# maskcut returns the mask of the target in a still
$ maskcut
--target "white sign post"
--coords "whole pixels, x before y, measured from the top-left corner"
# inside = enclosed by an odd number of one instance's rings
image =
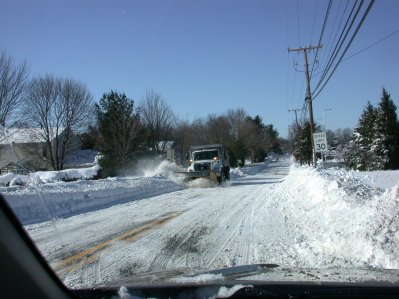
[[[327,150],[327,142],[326,133],[322,132],[324,133],[313,133],[314,144],[315,148],[315,152],[326,152]]]

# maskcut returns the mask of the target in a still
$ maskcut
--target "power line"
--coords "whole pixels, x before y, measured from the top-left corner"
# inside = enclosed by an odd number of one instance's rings
[[[329,47],[328,53],[326,57],[332,57],[333,53],[332,55],[333,46],[335,42],[341,27],[345,15],[348,8],[349,3],[350,2],[345,0],[346,2],[346,4],[343,12],[339,22],[338,28],[336,29],[334,37],[332,43],[330,44],[332,34],[334,30],[335,26],[339,13],[340,8],[342,3],[342,0],[337,10],[337,12],[332,29],[327,43],[326,48]],[[323,63],[321,65],[325,66],[329,63],[325,64],[324,65],[324,61],[327,59],[323,59]],[[322,71],[321,71],[317,73],[316,76],[324,72]]]
[[[363,16],[356,29],[351,38],[351,39],[346,47],[339,60],[332,71],[329,76],[325,82],[319,90],[314,96],[313,99],[315,99],[320,93],[324,88],[327,83],[330,79],[341,62],[344,56],[351,45],[353,41],[361,27],[367,16],[373,5],[375,1],[376,0],[371,0]]]
[[[398,33],[399,33],[399,28],[393,32],[377,41],[364,48],[344,59],[343,61],[345,61],[367,50],[380,43]]]
[[[322,44],[322,41],[324,33],[327,23],[331,8],[332,4],[332,0],[330,0],[328,5],[324,20],[323,25],[319,39],[318,45]],[[315,63],[316,63],[318,55],[319,49],[320,48],[317,48],[315,56],[313,61],[312,68],[310,74],[310,79],[312,76],[313,72]]]
[[[352,18],[352,15],[355,9],[358,2],[357,0],[354,5],[355,6],[353,6],[349,16],[343,29],[336,45],[324,71],[321,77],[315,87],[314,92],[318,90],[319,86],[323,83],[324,78],[326,77],[343,45],[353,25],[356,18],[360,11],[361,7],[363,4],[364,0],[361,0],[361,2],[354,16]],[[346,29],[348,25],[349,23],[349,25],[348,29]]]

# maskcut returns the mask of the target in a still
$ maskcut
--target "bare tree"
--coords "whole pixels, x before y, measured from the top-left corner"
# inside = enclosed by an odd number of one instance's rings
[[[191,145],[198,145],[210,143],[209,137],[208,126],[208,125],[205,119],[201,118],[197,118],[192,122],[191,127]]]
[[[79,82],[69,79],[62,79],[49,75],[31,80],[29,91],[29,95],[25,101],[24,112],[31,125],[38,128],[37,133],[45,142],[47,147],[49,162],[54,170],[60,170],[64,168],[64,163],[66,154],[73,146],[73,139],[74,133],[81,131],[85,126],[92,116],[93,110],[93,99],[86,86]]]
[[[174,140],[175,159],[180,165],[184,165],[187,162],[185,156],[193,142],[193,134],[192,125],[186,120],[180,120],[177,124],[176,126]]]
[[[230,134],[232,138],[237,140],[246,137],[246,127],[247,123],[246,118],[247,120],[247,114],[244,109],[240,108],[233,110],[231,109],[227,111],[226,118],[230,128]]]
[[[147,130],[147,138],[149,146],[157,153],[163,153],[165,149],[167,142],[173,138],[173,130],[176,120],[175,115],[163,96],[160,94],[153,90],[147,90],[144,97],[141,100],[139,104],[139,108],[142,124]]]
[[[10,120],[14,113],[20,105],[25,95],[28,82],[29,71],[26,62],[16,65],[12,57],[3,50],[0,54],[0,125],[5,126],[6,122]]]

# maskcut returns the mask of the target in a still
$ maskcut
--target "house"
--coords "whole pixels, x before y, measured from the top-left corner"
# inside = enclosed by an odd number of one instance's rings
[[[26,173],[30,171],[45,170],[50,170],[51,169],[49,150],[46,143],[43,130],[38,128],[6,128],[0,132],[0,174],[11,172]],[[72,141],[68,147],[68,150],[71,150],[80,148],[80,143],[79,138],[73,134]],[[57,137],[65,133],[63,129],[59,130]],[[51,140],[52,144],[56,139],[54,134]]]
[[[68,152],[65,158],[65,168],[85,168],[94,166],[99,155],[100,154],[98,150],[90,149],[81,150],[83,149],[77,149],[72,151]]]

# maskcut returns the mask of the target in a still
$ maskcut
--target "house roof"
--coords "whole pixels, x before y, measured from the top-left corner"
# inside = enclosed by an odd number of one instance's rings
[[[45,142],[44,135],[44,130],[37,128],[5,128],[0,130],[0,144],[7,144],[14,143],[18,144],[37,143],[41,143]],[[63,133],[63,128],[59,128],[59,134]],[[52,140],[55,136],[55,128],[53,131],[53,135],[51,138]]]

